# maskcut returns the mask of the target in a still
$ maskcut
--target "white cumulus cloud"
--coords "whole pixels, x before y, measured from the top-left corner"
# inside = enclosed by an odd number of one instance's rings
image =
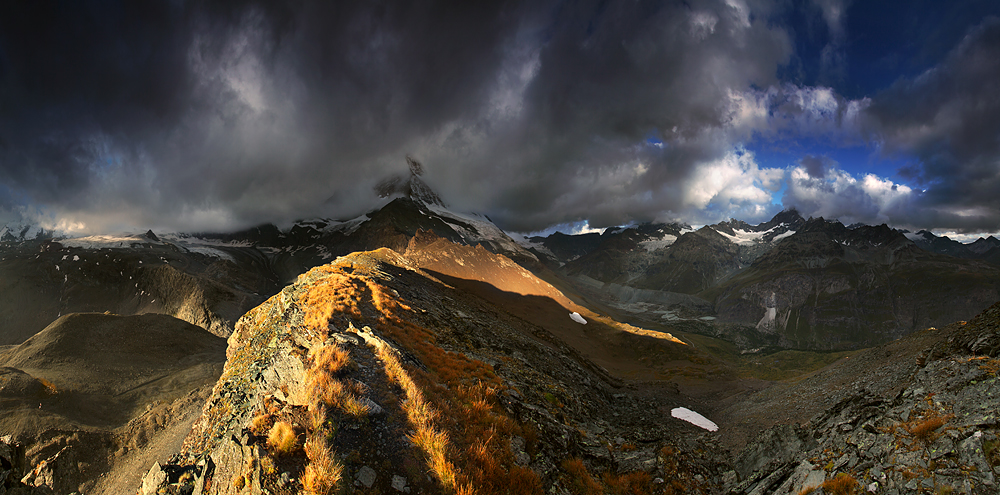
[[[898,220],[898,212],[905,210],[904,206],[914,199],[914,191],[908,186],[871,174],[858,178],[833,164],[824,174],[813,173],[803,164],[793,167],[788,173],[787,188],[783,200],[786,205],[795,207],[805,216],[823,217],[830,219],[838,219],[846,223],[862,222],[870,224],[891,223]]]

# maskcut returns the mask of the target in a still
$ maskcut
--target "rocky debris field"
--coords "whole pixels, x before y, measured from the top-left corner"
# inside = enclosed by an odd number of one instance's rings
[[[791,422],[772,427],[753,439],[735,458],[732,471],[725,474],[724,492],[751,494],[797,494],[808,488],[824,486],[828,492],[837,493],[837,484],[868,493],[902,494],[907,493],[949,493],[994,494],[1000,491],[1000,397],[998,346],[1000,339],[1000,303],[968,323],[960,322],[940,330],[931,329],[891,346],[896,350],[908,343],[928,344],[921,351],[909,354],[911,361],[887,360],[884,365],[895,369],[865,368],[868,372],[855,374],[856,383],[828,394],[841,399],[802,424]],[[835,370],[827,370],[823,377],[829,385],[844,377]],[[870,350],[867,357],[887,356],[885,347]],[[845,362],[835,367],[849,369]]]

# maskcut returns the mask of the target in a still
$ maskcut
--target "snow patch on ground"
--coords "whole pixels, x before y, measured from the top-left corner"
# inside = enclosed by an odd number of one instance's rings
[[[715,423],[696,412],[683,407],[673,408],[671,412],[672,417],[686,421],[709,431],[717,431],[718,427]]]
[[[587,322],[579,313],[575,312],[569,314],[569,317],[574,321],[581,324],[587,324]]]

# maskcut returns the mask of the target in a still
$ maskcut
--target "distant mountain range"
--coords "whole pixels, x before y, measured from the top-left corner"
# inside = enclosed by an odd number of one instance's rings
[[[73,249],[122,249],[122,259],[140,259],[154,250],[171,268],[203,282],[228,284],[230,275],[212,281],[220,273],[244,273],[258,281],[248,297],[232,295],[233,285],[204,294],[227,294],[224,299],[245,301],[227,311],[221,328],[231,328],[232,319],[254,301],[313,267],[350,253],[387,247],[402,253],[421,230],[455,243],[480,247],[513,260],[550,281],[561,279],[627,320],[669,331],[690,331],[731,340],[745,353],[770,348],[817,349],[850,349],[879,344],[921,328],[969,318],[1000,298],[1000,241],[992,236],[967,245],[922,230],[916,234],[880,226],[851,225],[823,219],[805,219],[790,209],[759,225],[733,220],[699,228],[677,223],[648,223],[610,229],[601,234],[564,235],[514,239],[482,215],[453,212],[419,176],[419,166],[407,177],[394,177],[380,183],[378,191],[387,201],[382,207],[351,220],[315,219],[299,221],[286,231],[270,224],[232,233],[170,234],[116,237],[98,236],[76,239],[51,238],[53,233],[23,225],[5,227],[0,237],[8,246],[48,242],[66,256]],[[89,308],[65,304],[16,334],[31,335],[61,313]],[[128,283],[140,294],[164,294],[158,301],[176,308],[187,307],[181,300],[170,302],[169,291]],[[122,289],[103,288],[116,296]],[[59,292],[56,282],[47,291]]]
[[[694,230],[688,225],[647,223],[625,228],[609,229],[602,234],[554,235],[525,239],[524,246],[559,273],[629,319],[647,325],[659,324],[668,329],[681,328],[730,340],[746,352],[769,347],[805,349],[849,349],[879,344],[925,327],[969,318],[1000,298],[1000,241],[992,237],[967,245],[924,231],[914,234],[881,226],[851,225],[819,218],[804,219],[791,209],[758,226],[732,220]]]
[[[968,259],[980,259],[995,264],[1000,264],[1000,240],[991,235],[985,239],[981,237],[972,243],[964,244],[944,236],[937,236],[925,229],[914,233],[902,230],[905,236],[923,249],[937,253]]]

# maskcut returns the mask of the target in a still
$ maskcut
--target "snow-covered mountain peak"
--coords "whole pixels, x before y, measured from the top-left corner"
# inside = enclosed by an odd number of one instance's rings
[[[12,222],[0,227],[0,241],[15,242],[30,240],[52,238],[53,232],[45,229],[34,224],[21,222]]]

